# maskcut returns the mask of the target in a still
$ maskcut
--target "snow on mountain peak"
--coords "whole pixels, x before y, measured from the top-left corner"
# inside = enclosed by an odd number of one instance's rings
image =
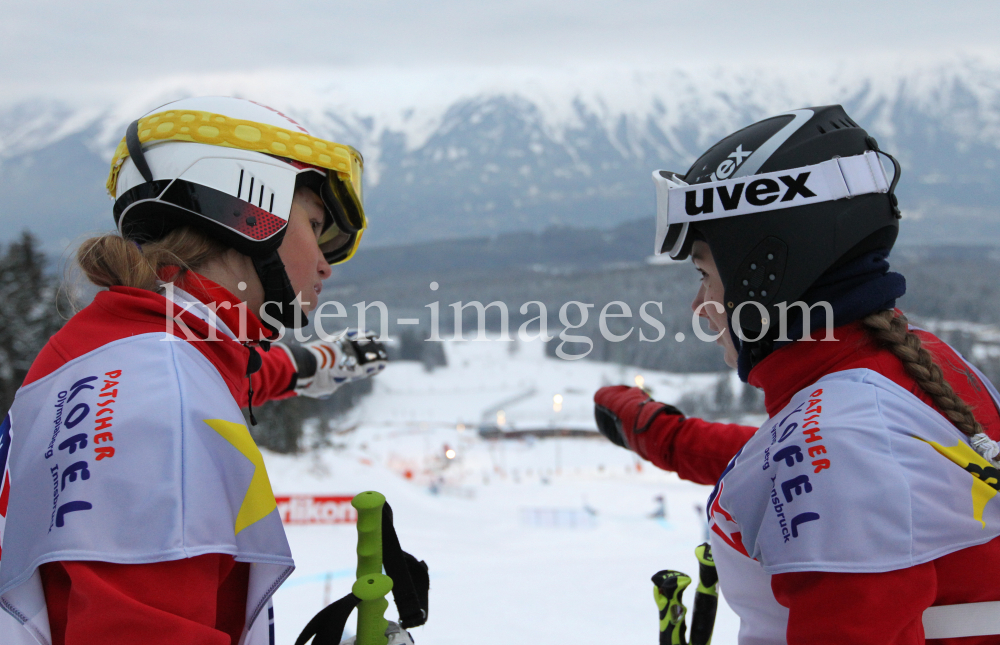
[[[372,241],[395,243],[562,225],[607,227],[651,212],[649,172],[656,168],[684,169],[700,152],[729,133],[765,117],[800,107],[839,103],[901,161],[904,173],[899,189],[908,214],[934,213],[943,228],[926,227],[927,236],[967,240],[994,235],[994,170],[1000,163],[1000,59],[985,57],[958,57],[947,60],[868,60],[820,65],[807,61],[782,61],[767,67],[700,65],[474,68],[323,68],[174,76],[127,87],[110,85],[68,99],[57,95],[0,101],[0,181],[6,182],[0,204],[13,219],[50,236],[66,234],[61,218],[68,205],[47,191],[37,163],[59,174],[75,208],[98,216],[108,205],[101,189],[107,162],[130,121],[168,102],[190,96],[223,95],[248,97],[287,113],[318,136],[356,146],[365,157],[366,200],[373,224]]]
[[[892,124],[887,118],[893,105],[904,98],[929,114],[964,116],[976,115],[974,122],[954,123],[956,136],[1000,135],[1000,64],[972,57],[933,64],[897,62],[839,65],[822,68],[803,63],[765,69],[685,66],[622,69],[617,67],[529,68],[349,69],[329,68],[261,71],[250,73],[177,76],[95,97],[78,104],[65,100],[8,101],[8,108],[0,110],[0,159],[38,147],[93,126],[92,147],[108,157],[129,120],[167,102],[191,95],[230,95],[250,97],[293,115],[319,136],[343,140],[362,149],[370,166],[376,166],[385,133],[401,134],[407,152],[423,147],[446,123],[454,106],[478,101],[484,110],[490,108],[483,99],[505,98],[520,105],[527,118],[536,121],[551,140],[562,143],[566,131],[596,121],[625,156],[643,154],[636,140],[648,140],[652,126],[668,136],[666,144],[685,157],[695,154],[670,134],[685,129],[688,139],[703,148],[725,133],[759,118],[798,107],[839,102],[853,104],[857,119],[891,136]]]

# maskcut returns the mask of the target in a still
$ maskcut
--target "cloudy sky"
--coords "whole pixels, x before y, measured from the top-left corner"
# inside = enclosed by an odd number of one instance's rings
[[[371,0],[348,2],[343,0],[231,1],[41,0],[18,2],[0,1],[0,92],[5,103],[37,94],[69,95],[120,90],[135,82],[153,82],[162,77],[311,67],[425,69],[460,65],[483,70],[515,66],[672,66],[693,64],[777,66],[787,62],[893,60],[938,60],[961,54],[1000,59],[996,32],[1000,19],[1000,1],[984,0],[882,2],[867,0],[815,3],[799,0],[680,2],[673,0],[510,0],[490,3],[465,0]]]

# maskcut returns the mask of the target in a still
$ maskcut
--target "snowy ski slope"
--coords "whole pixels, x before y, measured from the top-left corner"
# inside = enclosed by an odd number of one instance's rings
[[[402,547],[429,563],[431,578],[429,622],[413,632],[416,642],[426,645],[464,644],[499,645],[518,641],[592,643],[657,643],[657,621],[650,578],[657,570],[671,568],[698,575],[693,549],[704,540],[704,524],[695,507],[704,503],[710,488],[681,481],[599,437],[484,441],[475,430],[483,419],[495,425],[499,414],[506,430],[561,428],[593,429],[591,395],[601,385],[633,381],[639,370],[585,361],[571,363],[543,357],[541,343],[520,343],[513,353],[508,342],[447,343],[448,366],[427,374],[418,363],[396,363],[377,378],[374,392],[346,419],[337,420],[336,446],[294,457],[264,453],[275,493],[351,494],[372,489],[384,493],[392,506]],[[308,619],[328,602],[347,594],[354,579],[356,535],[354,524],[286,526],[297,569],[275,595],[278,643],[292,643]],[[681,375],[644,371],[640,373],[657,398],[675,401],[683,392],[713,387],[715,375]],[[726,606],[721,607],[714,643],[734,643],[739,622]],[[652,519],[658,494],[666,497],[667,519]],[[554,412],[556,394],[563,396],[561,410]]]

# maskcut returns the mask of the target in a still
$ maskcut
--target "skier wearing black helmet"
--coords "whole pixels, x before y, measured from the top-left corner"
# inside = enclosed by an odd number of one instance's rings
[[[713,550],[725,599],[741,619],[739,643],[831,643],[912,644],[928,642],[996,643],[1000,632],[1000,586],[1000,505],[993,501],[1000,478],[1000,395],[979,371],[938,338],[909,324],[894,302],[906,291],[904,277],[889,271],[888,256],[898,233],[899,211],[894,192],[901,168],[839,105],[797,110],[760,121],[721,140],[697,160],[685,175],[657,170],[657,252],[692,261],[703,278],[692,308],[707,324],[742,380],[764,390],[768,420],[760,429],[685,417],[678,408],[651,400],[640,388],[604,387],[595,394],[597,426],[609,439],[683,478],[715,486],[706,506]],[[881,159],[892,162],[891,177]]]
[[[85,241],[78,252],[79,265],[93,283],[106,289],[53,336],[37,357],[0,428],[0,635],[3,644],[235,643],[261,645],[275,643],[271,596],[294,567],[263,461],[240,410],[275,398],[330,395],[343,382],[376,374],[385,364],[385,351],[370,335],[354,333],[294,347],[275,342],[279,327],[298,328],[315,307],[330,266],[353,256],[366,225],[361,196],[362,159],[353,148],[315,137],[286,115],[250,101],[221,96],[174,101],[132,122],[115,154],[108,183],[118,232]]]

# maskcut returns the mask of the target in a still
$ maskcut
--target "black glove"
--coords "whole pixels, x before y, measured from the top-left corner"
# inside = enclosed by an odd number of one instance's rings
[[[622,428],[622,421],[612,412],[603,406],[595,404],[595,418],[597,427],[601,434],[620,447],[629,448],[624,438],[624,434]]]
[[[683,413],[674,406],[655,401],[644,391],[638,387],[618,386],[606,386],[595,392],[595,418],[598,429],[603,435],[620,447],[631,449],[630,443],[636,435],[646,432],[656,419],[662,415],[675,415],[683,417]]]

